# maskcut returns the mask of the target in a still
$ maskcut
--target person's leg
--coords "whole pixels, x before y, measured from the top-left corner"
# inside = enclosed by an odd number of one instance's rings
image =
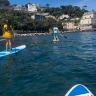
[[[6,39],[6,52],[8,49],[9,44],[8,39]]]
[[[12,48],[12,39],[7,40],[9,41],[9,46],[11,50]]]
[[[56,32],[56,40],[58,40],[58,36]]]
[[[54,41],[55,39],[55,32],[54,34]]]
[[[54,35],[54,41],[55,39],[55,33]]]

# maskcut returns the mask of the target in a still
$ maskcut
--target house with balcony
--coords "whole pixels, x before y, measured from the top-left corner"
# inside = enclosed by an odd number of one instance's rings
[[[67,29],[69,31],[74,31],[79,29],[78,24],[77,24],[74,22],[65,22],[67,23],[62,23],[63,27],[63,29]]]
[[[84,13],[80,21],[80,27],[79,25],[80,29],[81,30],[96,30],[96,13],[93,9],[91,12],[88,12]]]

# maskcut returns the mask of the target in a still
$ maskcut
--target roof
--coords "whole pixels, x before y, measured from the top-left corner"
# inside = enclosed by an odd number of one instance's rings
[[[93,9],[92,11],[84,13],[83,17],[85,15],[96,14],[96,13]]]

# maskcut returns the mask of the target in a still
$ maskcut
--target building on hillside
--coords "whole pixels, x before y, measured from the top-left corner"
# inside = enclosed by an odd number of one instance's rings
[[[37,13],[37,15],[49,16],[49,13]]]
[[[45,20],[47,18],[43,15],[33,15],[32,14],[31,19],[41,20]]]
[[[69,15],[62,14],[64,15],[61,15],[58,19],[62,20],[63,19],[68,19],[69,17]]]
[[[47,18],[51,18],[55,20],[56,20],[55,16],[49,15],[49,13],[37,13],[37,15],[42,15],[46,17]]]
[[[81,18],[72,18],[71,20],[76,21],[74,20],[79,20]]]
[[[28,11],[31,12],[37,12],[38,8],[39,10],[41,6],[40,4],[28,4]]]
[[[80,22],[80,30],[96,30],[96,13],[93,9],[91,12],[88,12],[84,13],[84,14],[81,19]]]
[[[55,20],[57,20],[55,16],[49,15],[45,16],[47,18],[51,18]]]
[[[62,23],[64,29],[67,29],[69,31],[74,31],[79,29],[78,24],[77,24],[73,22],[69,22],[65,23]]]
[[[22,6],[23,5],[14,5],[13,8],[14,10],[21,11],[23,9]]]

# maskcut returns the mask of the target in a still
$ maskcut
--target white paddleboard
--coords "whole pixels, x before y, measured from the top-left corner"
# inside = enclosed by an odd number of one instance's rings
[[[59,39],[55,40],[52,41],[56,42],[54,41],[59,41]]]
[[[73,86],[66,94],[65,96],[94,96],[88,88],[81,84],[76,84],[78,85]]]
[[[1,58],[5,56],[11,55],[20,51],[26,48],[26,45],[22,45],[17,47],[12,48],[12,50],[8,50],[8,51],[5,50],[0,52],[0,58]]]

